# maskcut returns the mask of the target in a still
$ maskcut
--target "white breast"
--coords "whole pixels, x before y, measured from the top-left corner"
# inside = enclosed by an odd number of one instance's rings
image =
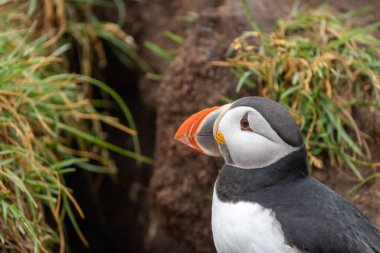
[[[215,245],[218,253],[299,253],[300,251],[286,244],[281,225],[276,219],[273,211],[265,208],[256,203],[245,202],[229,203],[224,203],[218,199],[215,188],[214,189],[212,208],[212,230]]]

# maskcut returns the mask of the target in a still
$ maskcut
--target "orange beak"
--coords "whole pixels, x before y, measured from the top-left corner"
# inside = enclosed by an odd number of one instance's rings
[[[208,108],[196,113],[191,116],[180,126],[175,135],[174,139],[202,153],[209,155],[215,156],[219,156],[219,150],[213,134],[214,123],[216,119],[220,113],[220,107],[211,107],[213,108]]]

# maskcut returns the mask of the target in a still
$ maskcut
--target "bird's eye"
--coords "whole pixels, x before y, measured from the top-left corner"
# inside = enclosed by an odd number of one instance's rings
[[[248,114],[245,114],[241,120],[240,123],[241,130],[245,130],[252,131],[248,118]]]

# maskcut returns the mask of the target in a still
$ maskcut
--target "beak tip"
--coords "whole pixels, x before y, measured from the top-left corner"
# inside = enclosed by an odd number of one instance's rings
[[[181,138],[182,139],[184,135],[184,130],[183,132],[182,125],[177,131],[173,137],[174,142],[175,141],[177,141],[181,142]]]

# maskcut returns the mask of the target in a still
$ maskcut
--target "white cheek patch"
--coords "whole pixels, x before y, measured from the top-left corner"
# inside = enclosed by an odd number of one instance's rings
[[[233,165],[243,168],[258,168],[267,166],[279,160],[289,154],[299,149],[301,147],[293,147],[283,141],[259,112],[252,108],[241,106],[228,111],[223,117],[219,123],[218,130],[223,134],[227,148],[233,161]],[[241,130],[240,125],[240,120],[247,111],[248,113],[248,118],[253,132]]]

